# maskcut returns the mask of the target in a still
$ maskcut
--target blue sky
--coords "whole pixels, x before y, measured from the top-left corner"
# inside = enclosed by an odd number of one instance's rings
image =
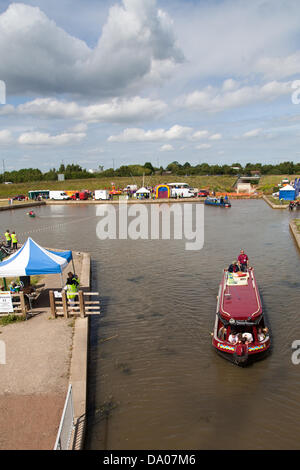
[[[165,165],[171,161],[219,164],[238,162],[276,163],[287,160],[300,161],[300,106],[297,102],[300,76],[300,3],[295,0],[220,0],[216,1],[196,0],[35,0],[20,2],[0,1],[0,78],[6,85],[6,104],[0,105],[0,151],[7,170],[38,166],[43,172],[62,163],[78,163],[87,168],[108,167],[150,161],[154,165]]]

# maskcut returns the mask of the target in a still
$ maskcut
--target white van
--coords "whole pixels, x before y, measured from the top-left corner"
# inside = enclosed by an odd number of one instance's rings
[[[109,200],[110,197],[109,192],[110,191],[104,190],[95,190],[94,195],[95,193],[95,200]]]
[[[70,199],[68,195],[65,192],[61,191],[49,191],[49,199],[58,200],[66,200]]]
[[[170,192],[171,197],[175,198],[176,197],[181,197],[186,198],[195,197],[195,193],[193,189],[186,183],[168,183],[168,185],[171,189],[171,194]]]

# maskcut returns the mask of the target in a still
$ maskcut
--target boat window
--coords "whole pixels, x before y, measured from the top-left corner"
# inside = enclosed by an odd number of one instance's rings
[[[243,273],[239,272],[237,273],[228,273],[227,279],[227,283],[225,283],[229,286],[238,285],[238,286],[243,285],[248,285],[249,273]],[[242,273],[242,277],[241,275]]]

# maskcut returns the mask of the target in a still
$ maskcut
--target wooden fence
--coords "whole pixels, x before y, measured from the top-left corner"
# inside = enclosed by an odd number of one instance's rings
[[[66,291],[64,290],[61,292],[59,297],[56,297],[54,291],[50,290],[49,294],[51,313],[52,317],[55,318],[58,316],[63,316],[66,318],[77,315],[83,318],[87,315],[96,314],[100,314],[100,307],[99,292],[88,292],[78,291],[74,302],[68,302]],[[97,296],[97,300],[91,300],[91,298]]]

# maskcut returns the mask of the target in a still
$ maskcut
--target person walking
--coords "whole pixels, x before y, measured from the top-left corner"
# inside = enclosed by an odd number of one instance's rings
[[[6,243],[7,243],[6,245],[9,249],[11,246],[12,239],[11,236],[9,229],[7,229],[5,233]]]
[[[13,247],[14,250],[17,250],[18,241],[14,230],[11,234],[11,240]]]

